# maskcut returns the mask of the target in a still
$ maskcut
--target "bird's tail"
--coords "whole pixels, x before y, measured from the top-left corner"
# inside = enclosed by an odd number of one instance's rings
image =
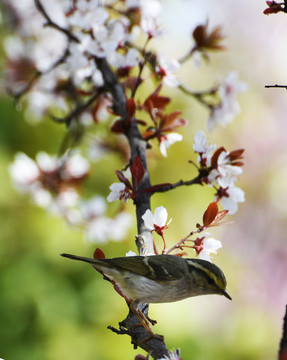
[[[103,260],[99,259],[94,259],[80,256],[69,254],[64,253],[60,255],[62,256],[70,259],[77,260],[89,263],[92,265],[96,266],[103,265]]]

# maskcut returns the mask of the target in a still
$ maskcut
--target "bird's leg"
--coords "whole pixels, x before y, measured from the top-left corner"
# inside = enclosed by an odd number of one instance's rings
[[[152,330],[149,323],[149,320],[138,307],[139,303],[136,301],[132,301],[130,304],[130,309],[139,320],[141,324],[145,329],[148,332],[149,336],[142,341],[145,342],[152,338],[157,339],[163,342],[164,342],[164,337],[160,335],[155,334]]]
[[[148,316],[148,314],[147,314],[145,315],[144,315],[147,320],[153,325],[157,324],[157,321],[152,319]],[[146,304],[145,307],[144,307],[142,312],[146,312],[145,311],[148,306],[148,304]]]

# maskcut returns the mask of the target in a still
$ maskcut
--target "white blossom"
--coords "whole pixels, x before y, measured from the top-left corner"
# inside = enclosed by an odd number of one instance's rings
[[[47,189],[43,188],[43,187],[41,183],[37,181],[31,185],[27,191],[30,195],[34,203],[40,207],[44,208],[49,210],[53,203],[53,198],[51,194]]]
[[[106,203],[104,198],[100,196],[95,196],[88,200],[86,200],[81,202],[80,206],[80,210],[86,220],[88,220],[96,218],[105,214],[106,212]]]
[[[243,190],[235,186],[230,186],[225,191],[227,196],[222,196],[221,199],[221,203],[224,208],[224,209],[228,210],[230,215],[234,214],[237,212],[238,208],[238,203],[246,201],[245,200],[245,194]]]
[[[170,133],[166,134],[160,138],[160,151],[165,158],[167,156],[167,152],[166,149],[170,147],[170,145],[174,144],[175,142],[182,141],[183,138],[182,135],[181,135],[177,133]]]
[[[67,158],[67,160],[65,164],[65,176],[69,178],[79,178],[85,176],[88,172],[90,168],[90,164],[89,164],[88,160],[83,157],[78,153],[73,154]]]
[[[126,254],[126,257],[136,256],[138,255],[134,252],[130,250],[130,252],[129,250]]]
[[[118,241],[122,240],[127,234],[127,233],[132,221],[131,215],[127,213],[123,212],[119,214],[113,219],[103,216],[94,219],[88,222],[86,228],[86,239],[91,242],[104,243],[109,240]]]
[[[39,152],[36,156],[36,160],[39,167],[42,171],[47,172],[51,172],[55,171],[58,167],[58,160],[56,156],[51,156],[48,154],[42,151],[43,152]]]
[[[155,208],[154,216],[151,211],[151,210],[148,209],[142,217],[146,226],[148,230],[153,231],[156,227],[160,228],[164,228],[166,226],[170,223],[172,219],[166,224],[167,218],[168,218],[168,214],[166,208],[162,206]]]
[[[161,27],[160,14],[162,10],[162,7],[159,1],[153,0],[143,0],[139,3],[141,4],[141,11],[142,15],[141,20],[141,27],[144,32],[149,36],[154,37],[160,37],[162,36],[164,32],[162,28]]]
[[[194,140],[193,149],[196,152],[200,154],[197,160],[199,163],[201,159],[205,159],[206,163],[206,167],[211,165],[211,159],[214,152],[216,148],[216,144],[209,145],[208,141],[203,131],[199,130],[194,136]]]
[[[109,238],[114,241],[120,241],[127,236],[128,231],[132,223],[132,216],[126,212],[122,211],[124,212],[121,212],[114,218],[112,220],[111,226],[109,230]]]
[[[85,234],[87,241],[99,243],[104,243],[108,241],[111,225],[111,219],[107,217],[103,216],[102,217],[96,218],[91,221],[88,222],[86,226],[85,233]]]
[[[19,153],[15,155],[15,160],[9,167],[9,171],[12,178],[13,183],[17,189],[24,191],[28,189],[31,184],[35,182],[38,178],[40,174],[39,168],[35,162],[24,153]]]
[[[98,1],[88,1],[77,1],[77,11],[74,11],[67,19],[70,26],[77,28],[77,27],[84,30],[90,30],[92,24],[104,25],[107,20],[109,19],[109,15],[103,8],[98,6]]]
[[[207,237],[205,237],[202,242],[202,245],[203,247],[198,256],[199,259],[208,260],[206,261],[211,261],[211,254],[215,254],[216,256],[218,249],[219,249],[223,246],[222,245],[220,241],[213,238]]]
[[[109,187],[111,191],[107,198],[108,203],[109,202],[112,202],[118,200],[120,200],[125,190],[125,186],[126,187],[124,183],[114,183]]]
[[[224,126],[231,122],[234,118],[240,111],[240,107],[236,100],[236,96],[240,93],[246,91],[247,87],[246,83],[238,80],[238,74],[234,72],[230,72],[219,87],[218,92],[221,100],[219,104],[212,109],[211,114],[207,122],[207,129],[210,131],[218,125]]]
[[[238,175],[242,174],[242,170],[241,167],[230,164],[229,153],[230,152],[222,151],[219,156],[218,159],[217,164],[217,168],[212,170],[208,177],[209,181],[218,184],[220,187],[225,188],[231,186],[235,185],[234,184],[237,180]]]
[[[109,63],[117,69],[122,68],[130,67],[130,68],[138,65],[139,63],[139,58],[140,54],[139,53],[136,49],[132,48],[131,47],[126,54],[122,54],[115,52],[109,57]]]
[[[176,60],[172,60],[168,62],[167,63],[165,55],[161,55],[158,60],[159,62],[159,66],[157,66],[156,71],[160,73],[163,77],[163,82],[167,85],[171,87],[177,87],[180,83],[178,79],[177,78],[176,74],[180,68],[180,63]]]

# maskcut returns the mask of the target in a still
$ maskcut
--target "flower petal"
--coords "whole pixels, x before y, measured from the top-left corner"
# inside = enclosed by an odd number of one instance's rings
[[[154,218],[152,213],[151,210],[148,209],[142,217],[142,218],[144,221],[145,225],[150,231],[154,230]]]
[[[162,206],[155,208],[154,217],[154,224],[159,225],[157,226],[161,227],[165,226],[168,216],[168,214],[166,208]]]

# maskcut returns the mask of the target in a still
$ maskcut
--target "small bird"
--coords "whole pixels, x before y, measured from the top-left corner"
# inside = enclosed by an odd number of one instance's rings
[[[152,337],[157,336],[152,332],[147,319],[144,315],[138,308],[139,303],[165,303],[178,301],[190,297],[211,294],[215,294],[222,295],[231,300],[231,298],[226,291],[226,280],[224,275],[220,268],[208,261],[197,259],[189,259],[171,255],[138,256],[111,258],[113,259],[94,259],[68,254],[61,254],[61,256],[76,260],[84,261],[90,264],[112,282],[117,290],[127,301],[131,309]]]

